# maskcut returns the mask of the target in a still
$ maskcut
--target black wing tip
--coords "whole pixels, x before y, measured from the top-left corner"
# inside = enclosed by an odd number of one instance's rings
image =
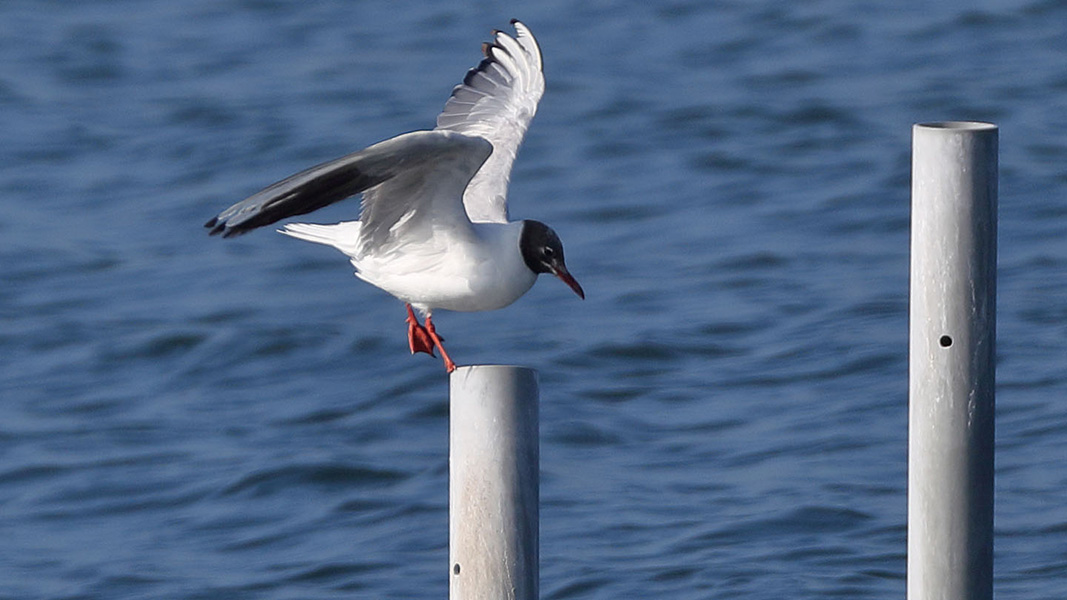
[[[224,221],[220,221],[217,216],[204,223],[204,227],[209,229],[208,236],[216,236],[221,234],[221,237],[226,238],[233,237],[247,232],[245,228],[235,227]]]
[[[469,86],[473,86],[473,80],[477,75],[486,71],[492,64],[499,64],[499,62],[492,54],[492,49],[497,49],[511,56],[505,47],[495,42],[483,42],[481,49],[485,57],[480,61],[478,65],[468,70],[463,80],[463,85]]]
[[[513,26],[520,25],[529,31],[529,27],[518,19],[516,18],[512,18],[509,23]],[[538,56],[539,60],[542,64],[542,66],[544,62],[543,57],[543,53],[540,48],[539,44],[534,39],[534,44],[538,51]],[[516,27],[517,32],[518,30],[519,37],[522,37],[522,32]],[[543,65],[542,68],[543,71]]]
[[[477,66],[469,70],[464,77],[462,84],[469,87],[473,87],[474,79],[496,61],[487,55]]]
[[[512,54],[502,45],[494,41],[492,42],[483,42],[481,46],[482,53],[485,57],[477,66],[468,70],[463,80],[463,85],[471,86],[474,77],[483,72],[491,65],[500,62],[492,56],[492,50],[497,49],[509,55]],[[495,37],[502,35],[511,37],[508,33],[497,29],[493,29],[491,34]],[[511,19],[511,24],[520,23],[519,19]]]
[[[211,236],[215,236],[222,232],[225,228],[225,223],[220,223],[218,217],[214,217],[207,221],[203,226],[208,229],[208,234]]]

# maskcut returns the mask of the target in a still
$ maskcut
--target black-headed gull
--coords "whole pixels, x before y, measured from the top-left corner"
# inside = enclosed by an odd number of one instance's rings
[[[409,346],[412,353],[440,350],[448,373],[455,368],[432,324],[432,310],[479,311],[499,309],[512,303],[530,289],[539,273],[553,273],[584,300],[584,291],[566,268],[562,244],[554,230],[537,220],[508,221],[507,190],[512,163],[544,90],[541,52],[529,28],[513,19],[516,37],[494,30],[494,42],[483,44],[484,59],[453,90],[434,129],[403,134],[338,159],[317,165],[272,185],[225,210],[205,224],[213,235],[233,236],[297,215],[305,214],[362,192],[360,220],[327,225],[288,223],[279,232],[304,240],[331,246],[348,255],[358,277],[406,302]],[[425,315],[425,328],[417,321],[412,306]]]

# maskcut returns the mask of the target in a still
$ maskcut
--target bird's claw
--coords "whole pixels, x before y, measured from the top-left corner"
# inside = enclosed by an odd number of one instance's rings
[[[406,320],[408,327],[409,347],[412,355],[423,352],[435,357],[434,350],[434,344],[427,329],[417,321],[413,313],[409,310],[409,314]]]
[[[425,327],[419,323],[409,303],[407,307],[408,315],[406,320],[408,327],[409,346],[412,354],[423,352],[435,357],[434,348],[440,349],[446,372],[451,373],[456,369],[456,365],[448,355],[442,344],[443,338],[437,334],[431,318],[427,315]]]

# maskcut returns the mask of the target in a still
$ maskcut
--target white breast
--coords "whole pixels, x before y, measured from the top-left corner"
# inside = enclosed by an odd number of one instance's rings
[[[537,275],[526,266],[519,249],[522,222],[510,223],[473,223],[474,237],[433,236],[417,244],[405,244],[402,251],[352,259],[359,277],[425,312],[438,309],[468,312],[494,310],[511,304],[531,288]]]

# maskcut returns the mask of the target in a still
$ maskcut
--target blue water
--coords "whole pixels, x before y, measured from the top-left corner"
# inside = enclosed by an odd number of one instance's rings
[[[905,582],[908,227],[910,128],[915,121],[989,119],[1001,127],[996,593],[1004,598],[1063,598],[1067,573],[1067,368],[1067,3],[1060,0],[858,3],[844,1],[488,2],[101,1],[11,1],[0,9],[0,598],[294,598],[441,598],[447,595],[447,382],[439,361],[407,355],[402,304],[354,278],[340,254],[262,230],[233,241],[208,238],[200,225],[217,211],[283,176],[403,131],[428,127],[492,30],[519,16],[535,31],[544,49],[549,88],[512,176],[511,214],[550,222],[566,243],[569,265],[588,293],[584,303],[556,281],[544,280],[511,308],[487,314],[441,313],[436,320],[457,362],[528,364],[542,373],[541,589],[543,598],[901,598]],[[324,210],[323,221],[354,217],[355,203]]]

